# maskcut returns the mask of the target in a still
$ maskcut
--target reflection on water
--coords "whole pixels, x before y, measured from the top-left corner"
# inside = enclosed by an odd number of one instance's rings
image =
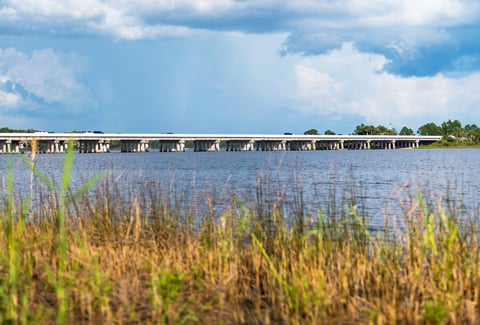
[[[477,208],[480,179],[476,176],[480,170],[480,150],[473,149],[397,150],[286,152],[234,152],[136,153],[76,154],[72,178],[74,186],[78,186],[94,175],[106,169],[111,171],[111,177],[125,193],[153,187],[160,187],[177,191],[193,205],[202,203],[206,194],[214,194],[216,204],[221,207],[229,202],[231,193],[245,200],[256,196],[259,185],[267,193],[281,195],[285,202],[294,204],[301,194],[305,204],[305,209],[314,214],[320,207],[325,211],[334,200],[337,208],[353,203],[357,205],[360,212],[369,216],[373,225],[382,223],[385,212],[401,213],[399,201],[410,195],[415,195],[419,189],[433,197],[439,196],[465,205],[471,212]],[[24,197],[30,192],[30,173],[17,156],[1,155],[0,160],[0,175],[4,192],[7,170],[7,159],[11,159],[14,167],[14,184],[15,194]],[[63,166],[63,155],[37,155],[36,167],[56,182],[60,182]],[[41,188],[37,179],[35,186]]]

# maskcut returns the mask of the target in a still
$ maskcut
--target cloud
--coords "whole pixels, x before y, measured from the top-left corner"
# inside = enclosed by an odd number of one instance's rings
[[[50,49],[37,50],[30,55],[20,52],[12,48],[0,49],[0,107],[11,114],[20,114],[27,111],[34,114],[48,114],[48,108],[55,108],[54,114],[61,114],[65,112],[76,113],[84,110],[84,106],[93,104],[90,90],[78,80],[85,66],[82,59],[72,53],[64,53]]]
[[[164,36],[177,36],[185,33],[188,29],[182,26],[171,26],[163,24],[157,25],[149,25],[142,22],[141,4],[133,10],[123,2],[95,0],[73,1],[40,0],[6,1],[0,1],[0,31],[13,34],[65,36],[93,36],[112,37],[116,39],[149,39]]]
[[[177,37],[205,31],[221,31],[251,33],[284,33],[289,34],[279,51],[282,55],[299,54],[307,56],[327,53],[338,48],[345,43],[354,43],[358,50],[368,53],[380,54],[390,60],[384,67],[385,71],[402,76],[432,76],[438,73],[467,73],[480,70],[480,46],[476,39],[480,29],[480,3],[475,0],[372,0],[368,1],[356,0],[330,1],[295,0],[281,2],[269,0],[141,0],[137,1],[123,0],[96,0],[74,1],[40,0],[0,0],[0,32],[14,34],[36,34],[71,37],[80,36],[107,37],[126,40],[153,39],[164,37]]]
[[[21,99],[17,94],[15,94],[8,92],[0,90],[0,107],[9,108],[16,107],[19,103]]]
[[[389,63],[387,59],[380,55],[372,55],[361,53],[350,44],[345,44],[339,49],[321,56],[305,58],[294,67],[294,72],[296,83],[290,95],[297,100],[296,105],[297,109],[304,112],[334,119],[339,116],[355,115],[360,116],[366,121],[370,123],[387,125],[391,123],[395,126],[412,125],[421,121],[441,121],[455,116],[467,122],[480,118],[480,112],[477,107],[480,103],[480,73],[474,74],[460,78],[451,78],[441,75],[426,77],[405,77],[393,75],[384,71],[383,67]]]

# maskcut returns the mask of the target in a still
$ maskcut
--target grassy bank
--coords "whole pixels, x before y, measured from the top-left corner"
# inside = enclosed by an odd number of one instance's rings
[[[419,194],[404,202],[403,215],[395,216],[400,226],[386,225],[391,231],[372,232],[353,206],[343,210],[341,217],[324,214],[311,216],[300,213],[285,215],[281,198],[260,187],[251,202],[239,201],[232,195],[230,205],[219,212],[213,202],[208,200],[201,219],[195,218],[185,200],[177,200],[160,188],[133,193],[129,199],[107,177],[105,182],[94,187],[95,178],[79,189],[68,188],[72,155],[66,157],[64,179],[58,188],[31,165],[33,177],[41,179],[50,189],[34,207],[30,203],[32,197],[17,201],[12,194],[13,169],[9,168],[1,212],[0,233],[0,322],[44,324],[56,323],[81,324],[119,323],[158,324],[305,324],[314,323],[351,324],[355,323],[392,324],[478,324],[480,315],[480,267],[477,223],[460,220],[444,210],[441,203]]]

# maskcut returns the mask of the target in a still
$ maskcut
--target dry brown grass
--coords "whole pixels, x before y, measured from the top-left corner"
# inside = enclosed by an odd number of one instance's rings
[[[411,200],[402,217],[404,228],[394,229],[394,234],[370,233],[354,209],[334,223],[326,216],[319,218],[302,217],[294,224],[287,222],[289,218],[273,206],[260,208],[255,201],[243,206],[232,198],[231,207],[216,217],[206,214],[200,223],[194,223],[187,208],[174,202],[161,191],[135,194],[128,200],[120,199],[110,185],[91,195],[84,195],[68,207],[66,213],[67,251],[63,278],[58,272],[59,260],[57,218],[57,199],[53,193],[31,212],[29,222],[23,223],[20,205],[2,211],[0,227],[0,250],[6,254],[0,259],[0,322],[5,323],[23,323],[48,324],[58,321],[58,285],[61,278],[67,295],[67,324],[211,324],[470,324],[477,324],[479,320],[480,267],[477,228],[475,223],[467,224],[444,212],[440,201],[428,209],[421,195]],[[13,228],[9,226],[9,213],[14,217]]]

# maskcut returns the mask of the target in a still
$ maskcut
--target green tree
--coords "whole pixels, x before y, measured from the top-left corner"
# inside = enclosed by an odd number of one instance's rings
[[[319,133],[317,129],[310,129],[306,131],[303,133],[306,135],[318,135]]]
[[[407,127],[408,126],[404,126],[401,130],[399,134],[402,135],[414,135],[414,133],[412,129]]]
[[[22,129],[11,129],[7,127],[1,127],[0,129],[0,133],[32,133],[37,131],[33,129],[30,129],[32,128],[26,130]]]
[[[354,131],[353,134],[358,135],[371,135],[376,134],[376,127],[372,125],[366,125],[362,123],[363,124],[358,125]]]
[[[465,136],[467,140],[474,142],[479,142],[480,140],[480,128],[474,124],[466,124],[464,128],[464,136]]]
[[[479,143],[480,141],[480,128],[478,128],[472,131],[471,132],[471,136],[470,134],[471,140],[472,141],[476,143]]]
[[[465,136],[465,130],[463,128],[459,127],[455,127],[452,132],[451,135],[452,135],[457,138],[464,138]]]
[[[382,135],[383,135],[387,134],[388,130],[388,128],[382,125],[378,125],[375,130],[375,134]]]
[[[420,127],[417,132],[418,134],[426,136],[427,135],[443,135],[443,131],[441,127],[432,122],[425,124]]]
[[[389,129],[387,134],[390,135],[397,135],[398,133],[395,128],[391,128]]]
[[[329,129],[327,129],[324,133],[324,135],[335,135],[337,134],[333,131]]]
[[[376,127],[375,132],[374,134],[379,135],[396,135],[397,133],[395,129],[394,128],[390,128],[390,129],[382,125],[380,125]]]
[[[458,133],[456,134],[461,133],[462,127],[462,125],[460,121],[458,120],[451,121],[450,119],[447,121],[442,123],[441,126],[443,133],[443,135],[453,135],[457,136],[453,133],[457,132]]]

